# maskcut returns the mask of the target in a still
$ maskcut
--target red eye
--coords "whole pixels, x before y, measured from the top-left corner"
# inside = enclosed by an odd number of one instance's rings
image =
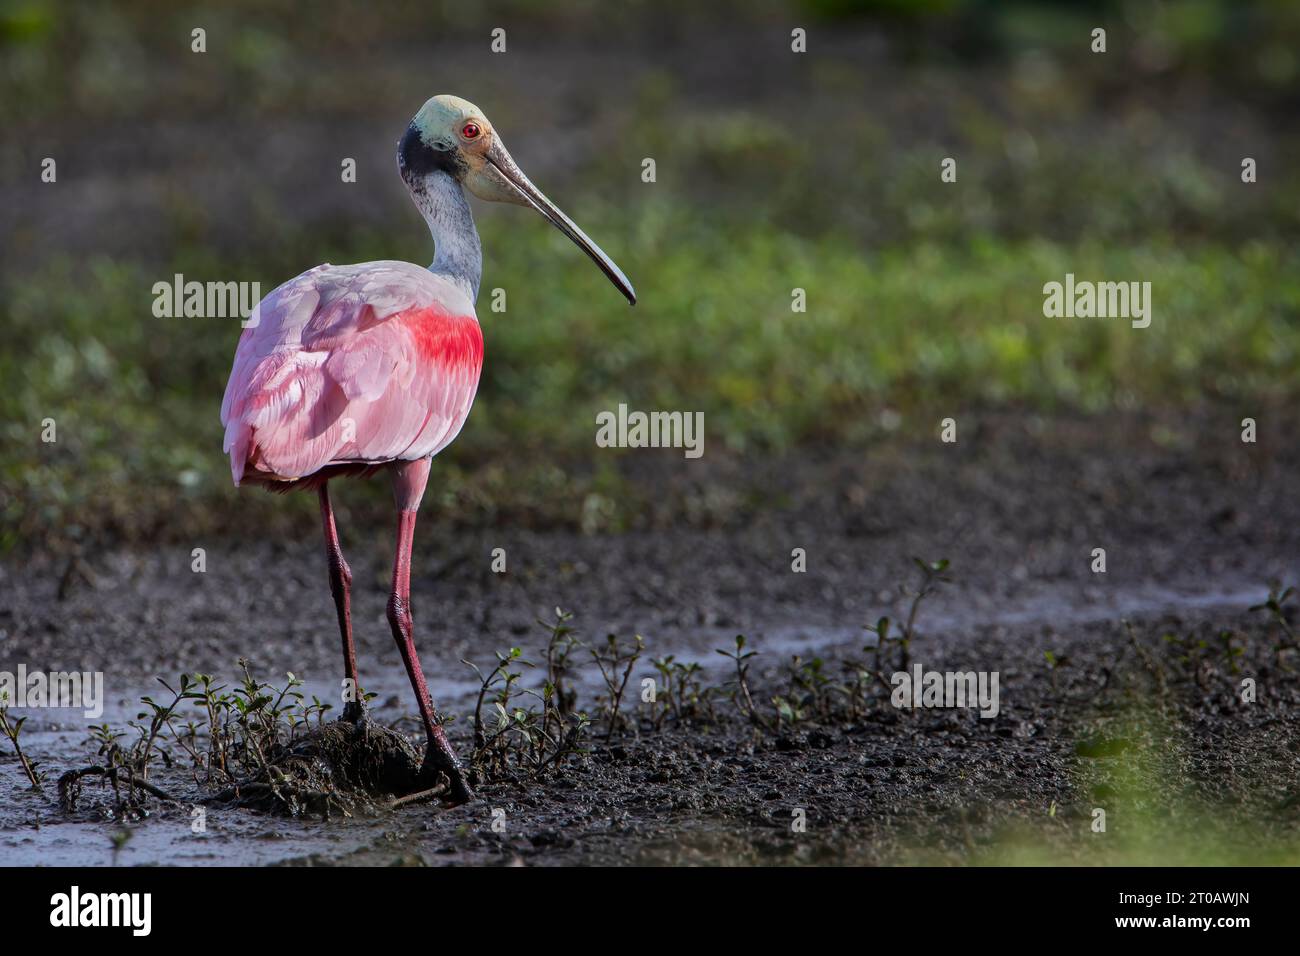
[[[467,123],[462,129],[461,133],[464,138],[468,140],[474,139],[480,136],[481,130],[477,124],[471,123]]]

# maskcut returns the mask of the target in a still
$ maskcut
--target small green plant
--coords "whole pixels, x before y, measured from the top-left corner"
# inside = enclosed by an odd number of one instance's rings
[[[147,695],[141,701],[150,708],[149,712],[136,715],[138,720],[150,719],[146,728],[137,727],[139,738],[130,758],[133,766],[142,779],[147,779],[154,749],[162,732],[166,729],[170,729],[170,722],[174,717],[178,707],[185,698],[185,691],[188,687],[186,680],[182,675],[182,691],[173,691],[164,681],[159,680],[173,695],[172,701],[166,705],[160,705]],[[164,752],[160,752],[163,760],[170,764],[170,757]]]
[[[713,698],[719,693],[717,688],[703,686],[701,679],[703,667],[699,662],[674,662],[672,666],[674,676],[673,695],[675,711],[678,722],[690,722],[699,720],[716,721],[716,715],[713,705]]]
[[[133,835],[133,831],[125,827],[120,830],[113,832],[110,836],[110,842],[112,857],[112,865],[117,866],[118,857],[121,852],[127,845],[130,841]]]
[[[914,556],[913,561],[921,573],[921,582],[913,593],[908,615],[899,641],[902,655],[902,664],[900,669],[905,670],[909,667],[912,643],[916,636],[916,623],[919,610],[923,601],[938,589],[939,584],[951,581],[945,574],[950,562],[946,559],[930,562]]]
[[[715,717],[712,704],[715,688],[702,686],[702,666],[697,662],[678,662],[674,655],[667,655],[651,662],[660,679],[661,692],[656,695],[656,702],[649,707],[649,719],[651,728],[657,731],[662,729],[668,719],[679,724]]]
[[[659,731],[670,716],[680,720],[679,712],[674,697],[675,655],[667,655],[657,659],[652,659],[651,664],[659,676],[660,688],[653,703],[649,707],[649,720],[653,730]]]
[[[797,702],[777,694],[771,699],[777,713],[776,731],[780,731],[783,723],[792,727],[804,721],[805,715],[803,708]]]
[[[573,712],[576,700],[576,691],[567,685],[571,669],[570,657],[581,644],[569,623],[573,615],[556,606],[554,622],[537,621],[549,633],[546,654],[547,682],[554,700],[554,712],[563,718]]]
[[[1225,666],[1230,674],[1236,675],[1241,672],[1239,660],[1245,653],[1245,648],[1236,643],[1236,633],[1231,630],[1225,629],[1218,632],[1218,639]]]
[[[912,646],[917,634],[916,625],[919,612],[924,601],[937,590],[940,584],[952,581],[946,574],[949,564],[949,560],[927,561],[914,556],[912,560],[920,574],[920,580],[914,591],[900,588],[905,597],[910,596],[911,600],[905,622],[895,631],[893,620],[887,616],[880,617],[875,624],[864,625],[864,629],[877,636],[874,648],[874,672],[888,687],[888,682],[884,676],[886,668],[906,671],[910,665]],[[889,661],[885,653],[892,647],[898,648],[898,656],[896,669]]]
[[[522,657],[522,649],[513,646],[506,655],[496,651],[497,663],[491,671],[485,676],[477,665],[467,660],[461,661],[474,670],[481,680],[474,712],[474,729],[475,751],[483,751],[487,746],[488,738],[483,717],[483,708],[490,690],[498,712],[504,712],[515,695],[515,688],[521,676],[521,672],[511,672],[511,666],[531,667],[536,666]]]
[[[788,690],[786,694],[774,697],[773,701],[780,719],[791,725],[801,722],[811,715],[822,721],[831,718],[832,692],[848,693],[845,687],[836,684],[826,671],[824,662],[819,656],[806,661],[801,657],[794,654],[788,668]]]
[[[1210,662],[1207,657],[1209,643],[1204,639],[1188,634],[1165,633],[1163,637],[1164,642],[1174,651],[1170,661],[1177,666],[1176,680],[1189,679],[1194,681],[1204,690],[1209,679]]]
[[[207,719],[206,736],[208,743],[208,752],[200,759],[196,753],[196,765],[206,773],[209,783],[215,774],[223,780],[230,779],[229,737],[225,731],[224,716],[230,708],[230,697],[225,693],[226,685],[218,684],[211,675],[195,674],[192,680],[193,687],[183,676],[182,684],[189,699],[197,702]],[[192,736],[197,740],[197,728],[192,728]]]
[[[1250,608],[1251,611],[1267,611],[1280,632],[1281,638],[1274,646],[1274,659],[1281,667],[1282,663],[1282,654],[1286,651],[1300,650],[1300,643],[1288,619],[1286,603],[1296,594],[1296,589],[1291,586],[1284,587],[1280,581],[1270,583],[1268,596],[1265,601]]]
[[[615,634],[608,634],[604,646],[590,649],[591,655],[598,667],[605,686],[605,693],[598,698],[603,707],[606,724],[605,740],[609,740],[616,730],[631,726],[621,711],[621,705],[632,670],[644,651],[644,641],[640,635],[635,635],[629,646],[624,646]]]
[[[522,686],[523,668],[535,667],[517,646],[505,654],[496,652],[497,663],[486,675],[471,661],[462,661],[479,675],[480,685],[474,713],[474,748],[471,762],[485,778],[510,775],[515,767],[534,773],[562,764],[567,757],[582,752],[582,742],[591,723],[585,712],[575,711],[576,692],[566,689],[572,651],[580,645],[568,623],[573,616],[557,608],[555,622],[538,621],[548,633],[547,674],[540,692]],[[496,719],[490,727],[483,714],[487,702],[495,709]],[[527,697],[540,704],[540,711],[534,703],[524,703]]]
[[[755,726],[767,731],[775,730],[773,724],[759,712],[754,703],[749,684],[749,661],[758,652],[745,650],[746,640],[742,634],[735,637],[735,650],[716,649],[716,653],[735,661],[736,675],[731,697],[732,701],[743,716]]]
[[[1131,649],[1132,648],[1145,669],[1151,676],[1155,683],[1158,694],[1163,698],[1168,692],[1168,681],[1165,669],[1138,639],[1131,623],[1126,618],[1123,622]]]
[[[31,784],[33,789],[40,790],[44,779],[44,774],[38,769],[38,765],[29,759],[22,749],[19,738],[26,718],[22,717],[10,720],[8,712],[8,694],[0,694],[0,732],[8,738],[23,769]]]
[[[1070,665],[1070,660],[1068,656],[1051,650],[1044,650],[1044,658],[1048,666],[1049,680],[1053,695],[1058,697],[1060,693],[1059,680],[1059,672]]]
[[[876,650],[875,646],[868,645],[863,647],[864,659],[860,660],[850,658],[843,661],[841,665],[845,675],[845,682],[834,687],[845,696],[846,718],[850,721],[855,721],[865,716],[871,706],[873,689],[884,680],[882,676],[878,676],[878,669],[874,668],[867,662]],[[885,689],[889,689],[888,684],[884,683]]]

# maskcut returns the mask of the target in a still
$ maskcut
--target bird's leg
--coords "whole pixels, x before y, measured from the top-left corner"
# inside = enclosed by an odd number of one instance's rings
[[[331,590],[334,600],[342,639],[345,673],[353,699],[344,704],[343,719],[355,724],[365,718],[365,705],[357,680],[357,667],[350,615],[350,596],[352,576],[349,566],[343,556],[328,491],[327,482],[322,482],[319,489],[319,500],[326,545]]]
[[[427,482],[430,460],[423,459],[416,462],[399,462],[394,471],[394,484],[399,513],[393,585],[388,604],[388,617],[414,691],[428,740],[425,759],[426,765],[446,774],[451,783],[453,797],[458,803],[473,800],[473,794],[433,709],[413,639],[413,624],[410,606],[410,564],[417,508]]]

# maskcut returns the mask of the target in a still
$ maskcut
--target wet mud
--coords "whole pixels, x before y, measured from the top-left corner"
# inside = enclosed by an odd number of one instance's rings
[[[292,670],[322,701],[338,698],[338,639],[316,527],[304,524],[300,541],[262,542],[232,514],[228,539],[89,551],[80,556],[92,573],[57,597],[69,557],[36,551],[0,566],[0,665],[105,672],[105,714],[28,709],[23,747],[50,776],[44,792],[31,791],[10,748],[0,748],[0,844],[10,862],[320,864],[816,863],[1197,861],[1270,862],[1292,851],[1300,824],[1297,654],[1285,647],[1289,605],[1280,618],[1260,609],[1271,580],[1296,581],[1300,529],[1293,422],[1280,414],[1272,440],[1243,448],[1231,416],[1050,419],[1005,414],[982,416],[971,440],[955,447],[886,437],[858,454],[827,452],[770,460],[717,457],[697,471],[656,455],[624,459],[630,492],[644,502],[643,518],[628,533],[604,535],[510,528],[420,528],[412,584],[417,644],[453,745],[468,753],[478,680],[462,659],[484,666],[514,645],[535,658],[546,637],[535,621],[565,607],[585,642],[642,634],[647,652],[633,670],[633,688],[663,654],[700,662],[703,681],[725,686],[731,662],[714,652],[746,634],[756,700],[787,695],[790,657],[821,658],[837,679],[869,657],[867,623],[906,616],[913,557],[950,560],[950,579],[919,610],[910,658],[928,670],[999,672],[1000,710],[989,719],[968,708],[894,708],[881,688],[870,708],[759,727],[720,697],[713,718],[655,727],[641,716],[609,740],[597,726],[581,752],[538,777],[524,772],[480,782],[475,803],[451,808],[436,799],[392,807],[378,799],[325,814],[318,806],[289,817],[264,807],[215,802],[177,766],[156,781],[180,803],[151,799],[139,820],[114,819],[105,780],[86,780],[74,811],[60,808],[53,783],[63,771],[95,763],[87,728],[135,720],[140,698],[183,671],[231,675],[242,656],[267,680]],[[409,772],[423,744],[412,697],[384,616],[390,529],[349,526],[344,502],[339,523],[354,577],[354,618],[361,674],[376,722],[407,737],[389,755]],[[391,794],[416,785],[376,786],[376,772],[339,759],[329,778]],[[578,699],[591,708],[602,687],[590,666],[576,676]],[[207,548],[207,572],[190,571],[190,550]],[[491,572],[496,547],[510,556],[507,574]],[[792,571],[792,549],[806,549],[807,571]],[[1094,548],[1106,549],[1106,572],[1094,571]],[[1243,679],[1258,695],[1243,702]]]

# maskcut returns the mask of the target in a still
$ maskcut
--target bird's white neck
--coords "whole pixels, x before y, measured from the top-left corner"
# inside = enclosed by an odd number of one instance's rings
[[[435,256],[429,268],[431,272],[444,276],[461,287],[472,302],[476,301],[481,279],[482,265],[481,246],[467,199],[461,186],[450,174],[435,170],[407,184],[413,199],[428,225],[435,244]]]

